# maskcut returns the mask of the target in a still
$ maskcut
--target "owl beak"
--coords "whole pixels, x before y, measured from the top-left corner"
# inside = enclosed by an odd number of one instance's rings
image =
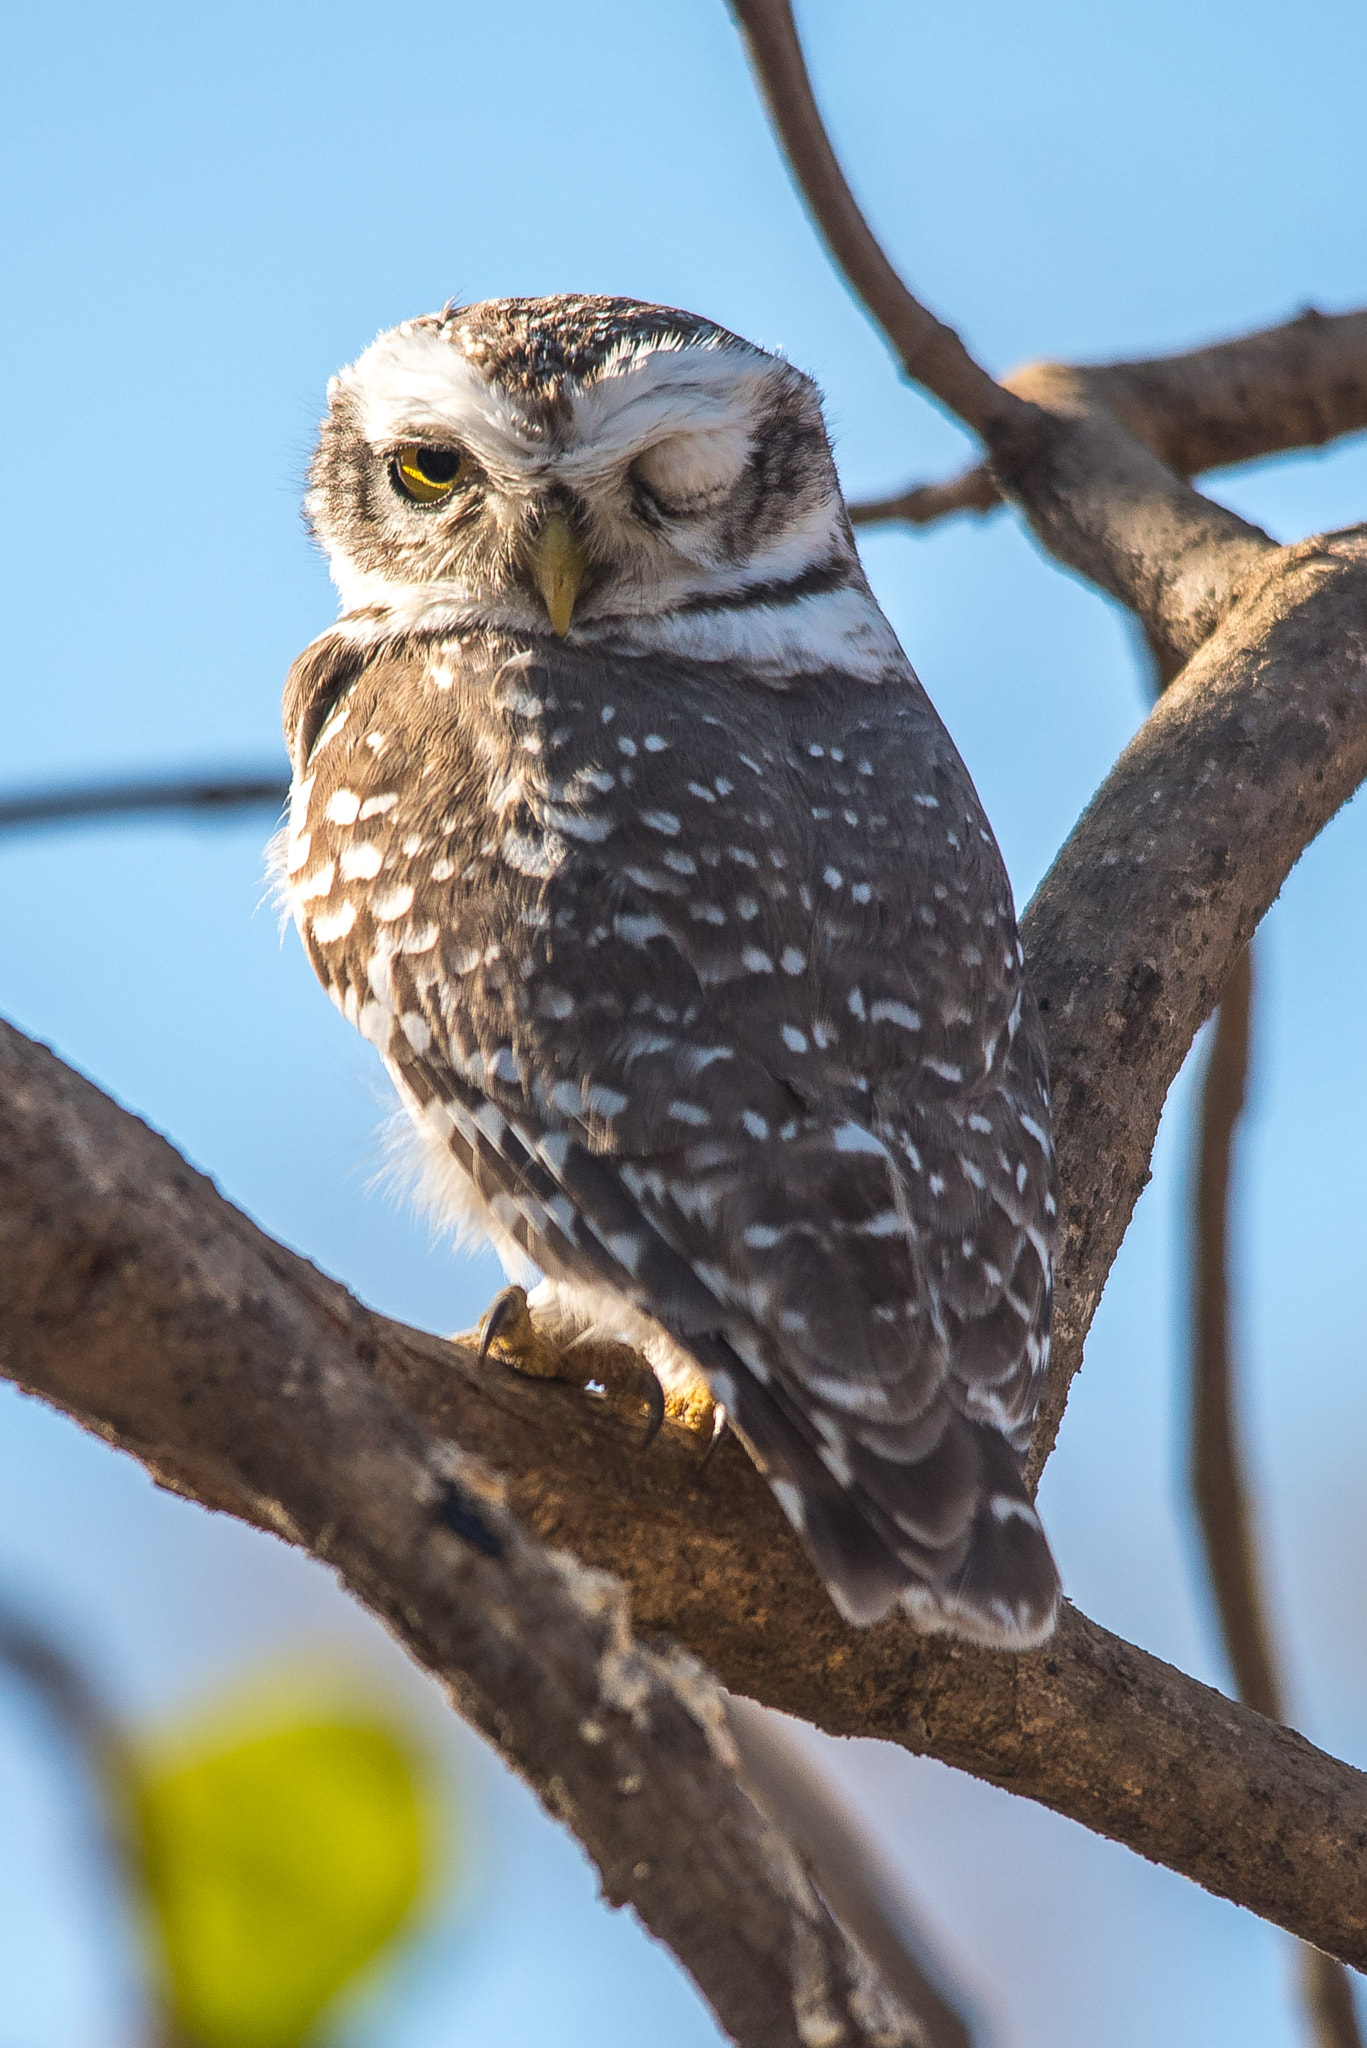
[[[547,517],[531,547],[530,562],[533,578],[545,604],[553,630],[558,637],[564,637],[569,629],[576,600],[588,567],[587,558],[568,520],[562,513],[554,512]]]

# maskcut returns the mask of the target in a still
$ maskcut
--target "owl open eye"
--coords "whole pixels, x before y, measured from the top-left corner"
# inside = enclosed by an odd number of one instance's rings
[[[471,459],[463,450],[411,443],[396,450],[391,460],[391,473],[396,486],[403,495],[419,504],[435,505],[447,501],[461,483],[468,481],[474,469]]]
[[[630,466],[632,479],[643,486],[666,515],[683,516],[704,512],[730,492],[739,479],[749,455],[749,440],[742,428],[728,427],[674,434],[643,451]]]

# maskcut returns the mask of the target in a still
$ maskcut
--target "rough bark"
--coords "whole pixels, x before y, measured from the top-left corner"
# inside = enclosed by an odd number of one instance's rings
[[[1054,1343],[1033,1451],[1036,1474],[1050,1451],[1102,1287],[1149,1173],[1150,1156],[1167,1091],[1236,961],[1302,850],[1367,776],[1367,532],[1356,531],[1276,552],[1264,575],[1161,698],[1067,841],[1022,921],[1030,970],[1048,1032],[1063,1202]]]
[[[1271,329],[1169,357],[1090,365],[1027,364],[1004,379],[1005,387],[1046,405],[1053,399],[1106,412],[1180,477],[1190,477],[1294,449],[1318,447],[1367,427],[1367,310],[1328,316],[1313,309]],[[855,524],[893,522],[924,526],[961,510],[985,513],[1005,502],[988,463],[976,463],[952,479],[909,486],[884,498],[851,506]]]
[[[257,1230],[161,1140],[40,1048],[0,1026],[0,1089],[5,1200],[0,1217],[0,1369],[142,1459],[162,1483],[302,1544],[327,1563],[447,1687],[460,1712],[492,1738],[591,1852],[613,1903],[629,1903],[685,1963],[734,2039],[774,2048],[841,2042],[883,2048],[920,2041],[920,2031],[836,1926],[792,1847],[740,1788],[723,1696],[694,1658],[672,1644],[652,1649],[635,1640],[621,1581],[527,1535],[506,1503],[504,1483],[463,1426],[477,1407],[506,1422],[500,1388],[462,1387],[463,1355],[382,1321]],[[398,1397],[421,1358],[442,1419]]]
[[[471,1351],[389,1324],[258,1231],[160,1140],[45,1052],[6,1027],[0,1035],[0,1149],[7,1191],[0,1231],[0,1369],[145,1462],[163,1483],[308,1546],[384,1619],[588,1844],[612,1898],[629,1900],[695,1973],[724,2023],[743,2042],[797,2039],[773,2028],[817,1992],[878,2040],[859,2003],[873,1995],[826,1916],[790,1878],[718,1753],[712,1684],[683,1653],[633,1642],[620,1589],[592,1566],[611,1565],[631,1586],[638,1634],[667,1630],[708,1660],[730,1687],[843,1733],[879,1734],[1049,1804],[1359,1965],[1367,1962],[1367,1777],[1069,1612],[1048,1648],[1018,1659],[920,1637],[895,1620],[861,1634],[838,1622],[759,1477],[729,1444],[699,1480],[695,1444],[673,1432],[646,1458],[631,1431],[578,1392],[510,1376]],[[541,1547],[569,1545],[581,1563]]]

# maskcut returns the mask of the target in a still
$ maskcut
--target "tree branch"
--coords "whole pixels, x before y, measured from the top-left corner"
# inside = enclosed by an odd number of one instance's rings
[[[921,2019],[929,2048],[972,2048],[972,2036],[964,2015],[946,1993],[944,1973],[910,1911],[903,1890],[832,1791],[830,1780],[808,1761],[794,1739],[772,1713],[741,1697],[728,1699],[728,1717],[739,1754],[742,1779],[759,1802],[807,1858],[821,1892],[839,1920],[904,2004]]]
[[[919,1637],[902,1620],[857,1633],[838,1621],[761,1479],[733,1444],[698,1478],[696,1444],[672,1429],[647,1458],[635,1451],[637,1432],[576,1391],[525,1379],[375,1315],[253,1227],[155,1136],[34,1044],[0,1029],[0,1369],[140,1458],[163,1483],[308,1546],[380,1615],[590,1847],[613,1900],[627,1899],[689,1965],[731,2032],[744,2041],[796,2041],[792,2012],[815,1984],[874,2041],[857,1968],[736,1792],[712,1719],[717,1694],[689,1657],[632,1644],[616,1582],[538,1546],[553,1542],[627,1577],[642,1631],[668,1629],[713,1663],[729,1686],[843,1733],[879,1734],[1051,1805],[1357,1964],[1367,1962],[1367,1778],[1070,1612],[1046,1649],[1022,1658]]]
[[[1012,422],[1019,423],[1032,409],[994,380],[967,352],[959,336],[921,305],[903,283],[866,222],[841,169],[818,112],[788,0],[730,0],[754,70],[791,169],[832,258],[882,330],[905,371],[989,442]]]
[[[1367,599],[1367,531],[1357,530],[1277,552],[1269,574],[1166,690],[1068,840],[1022,920],[1027,959],[1048,1036],[1063,1204],[1053,1349],[1031,1459],[1037,1473],[1051,1449],[1100,1292],[1149,1173],[1151,1152],[1167,1091],[1230,971],[1303,849],[1367,775],[1367,671],[1362,656]]]
[[[288,774],[280,772],[215,777],[199,776],[125,780],[32,792],[0,798],[0,832],[118,816],[171,811],[203,811],[221,813],[264,806],[282,811],[290,796]]]
[[[1251,1512],[1238,1445],[1229,1307],[1229,1211],[1233,1141],[1245,1101],[1253,985],[1251,946],[1237,958],[1222,995],[1201,1094],[1200,1135],[1196,1181],[1191,1452],[1191,1484],[1223,1642],[1239,1698],[1267,1717],[1285,1722],[1287,1713],[1261,1581]],[[1342,1964],[1305,1945],[1300,1956],[1302,1995],[1316,2048],[1361,2048],[1352,1990]]]
[[[1060,387],[1085,394],[1087,406],[1104,410],[1180,477],[1189,477],[1295,449],[1316,447],[1367,427],[1367,310],[1328,317],[1312,309],[1279,326],[1172,357],[1093,365],[1038,364],[1025,366],[1004,380],[1006,386],[1045,404]],[[895,520],[920,527],[961,510],[987,512],[1004,501],[988,465],[976,464],[950,480],[911,486],[884,499],[852,505],[850,518],[859,526]]]
[[[1252,981],[1250,947],[1237,958],[1221,997],[1213,1046],[1203,1079],[1196,1197],[1195,1334],[1191,1432],[1191,1486],[1222,1635],[1238,1696],[1269,1719],[1287,1719],[1258,1572],[1251,1512],[1238,1449],[1230,1352],[1228,1281],[1228,1221],[1231,1155],[1235,1129],[1243,1107],[1247,1072]]]
[[[1125,753],[1058,858],[1022,922],[1032,980],[1046,1020],[1065,1201],[1053,1357],[1035,1440],[1035,1471],[1048,1455],[1099,1294],[1144,1183],[1163,1100],[1194,1035],[1300,851],[1367,774],[1367,701],[1361,656],[1367,546],[1360,532],[1278,549],[1263,533],[1202,497],[1121,422],[1112,402],[1138,418],[1146,391],[1170,395],[1220,377],[1209,365],[1165,378],[1154,364],[1090,373],[1044,364],[1011,380],[1025,406],[997,411],[973,381],[984,375],[953,336],[954,350],[915,358],[917,378],[988,439],[995,475],[1051,552],[1133,608],[1147,632],[1162,674],[1180,675]],[[847,189],[815,106],[788,0],[734,0],[756,69],[794,173],[835,255],[894,344],[902,318],[914,339],[925,316],[887,263]],[[1286,343],[1255,336],[1242,346],[1244,366],[1280,362],[1282,412],[1295,414]],[[1351,377],[1341,404],[1303,407],[1298,418],[1354,418],[1363,401]],[[1362,337],[1353,316],[1326,341],[1327,357],[1355,359]],[[1300,339],[1312,351],[1321,334],[1311,321]],[[1255,761],[1262,788],[1244,781]]]
[[[373,1317],[255,1229],[154,1135],[9,1027],[0,1027],[0,1090],[7,1207],[0,1219],[0,1359],[6,1372],[142,1458],[162,1482],[303,1544],[329,1564],[447,1686],[462,1713],[497,1743],[594,1855],[610,1900],[630,1903],[689,1968],[726,2029],[747,2048],[807,2048],[814,2039],[889,2048],[921,2037],[834,1923],[790,1846],[740,1789],[722,1695],[693,1658],[671,1645],[651,1651],[633,1639],[621,1583],[525,1535],[488,1464],[400,1403],[374,1369],[383,1345],[397,1359],[425,1350],[436,1390],[451,1386],[451,1353]]]
[[[788,0],[732,0],[752,61],[791,168],[834,258],[880,325],[907,372],[985,440],[998,486],[1018,505],[1039,539],[1057,558],[1135,610],[1158,644],[1185,658],[1215,630],[1275,544],[1261,530],[1201,496],[1120,423],[1086,383],[1063,373],[1021,373],[1010,388],[996,383],[969,355],[959,338],[923,308],[897,276],[853,199],[820,120]]]
[[[925,528],[964,511],[984,515],[1002,506],[1005,501],[988,464],[980,462],[962,471],[958,476],[939,482],[925,482],[906,486],[902,491],[881,499],[858,501],[847,505],[852,526],[859,527],[896,523]]]

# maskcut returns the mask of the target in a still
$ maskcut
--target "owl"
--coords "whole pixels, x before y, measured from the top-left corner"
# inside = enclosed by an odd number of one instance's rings
[[[771,1486],[842,1616],[865,1625],[900,1604],[914,1626],[1018,1650],[1046,1639],[1056,1618],[1059,1579],[1021,1471],[1047,1354],[1056,1209],[1045,1050],[1001,857],[967,772],[871,593],[856,552],[814,384],[786,361],[695,315],[626,299],[563,296],[454,306],[387,331],[331,383],[306,506],[342,597],[342,615],[293,665],[283,707],[294,777],[286,856],[288,901],[312,963],[333,1000],[380,1052],[417,1134],[443,1212],[477,1221],[515,1274],[543,1276],[532,1305],[564,1332],[626,1337],[673,1387],[702,1378]]]

